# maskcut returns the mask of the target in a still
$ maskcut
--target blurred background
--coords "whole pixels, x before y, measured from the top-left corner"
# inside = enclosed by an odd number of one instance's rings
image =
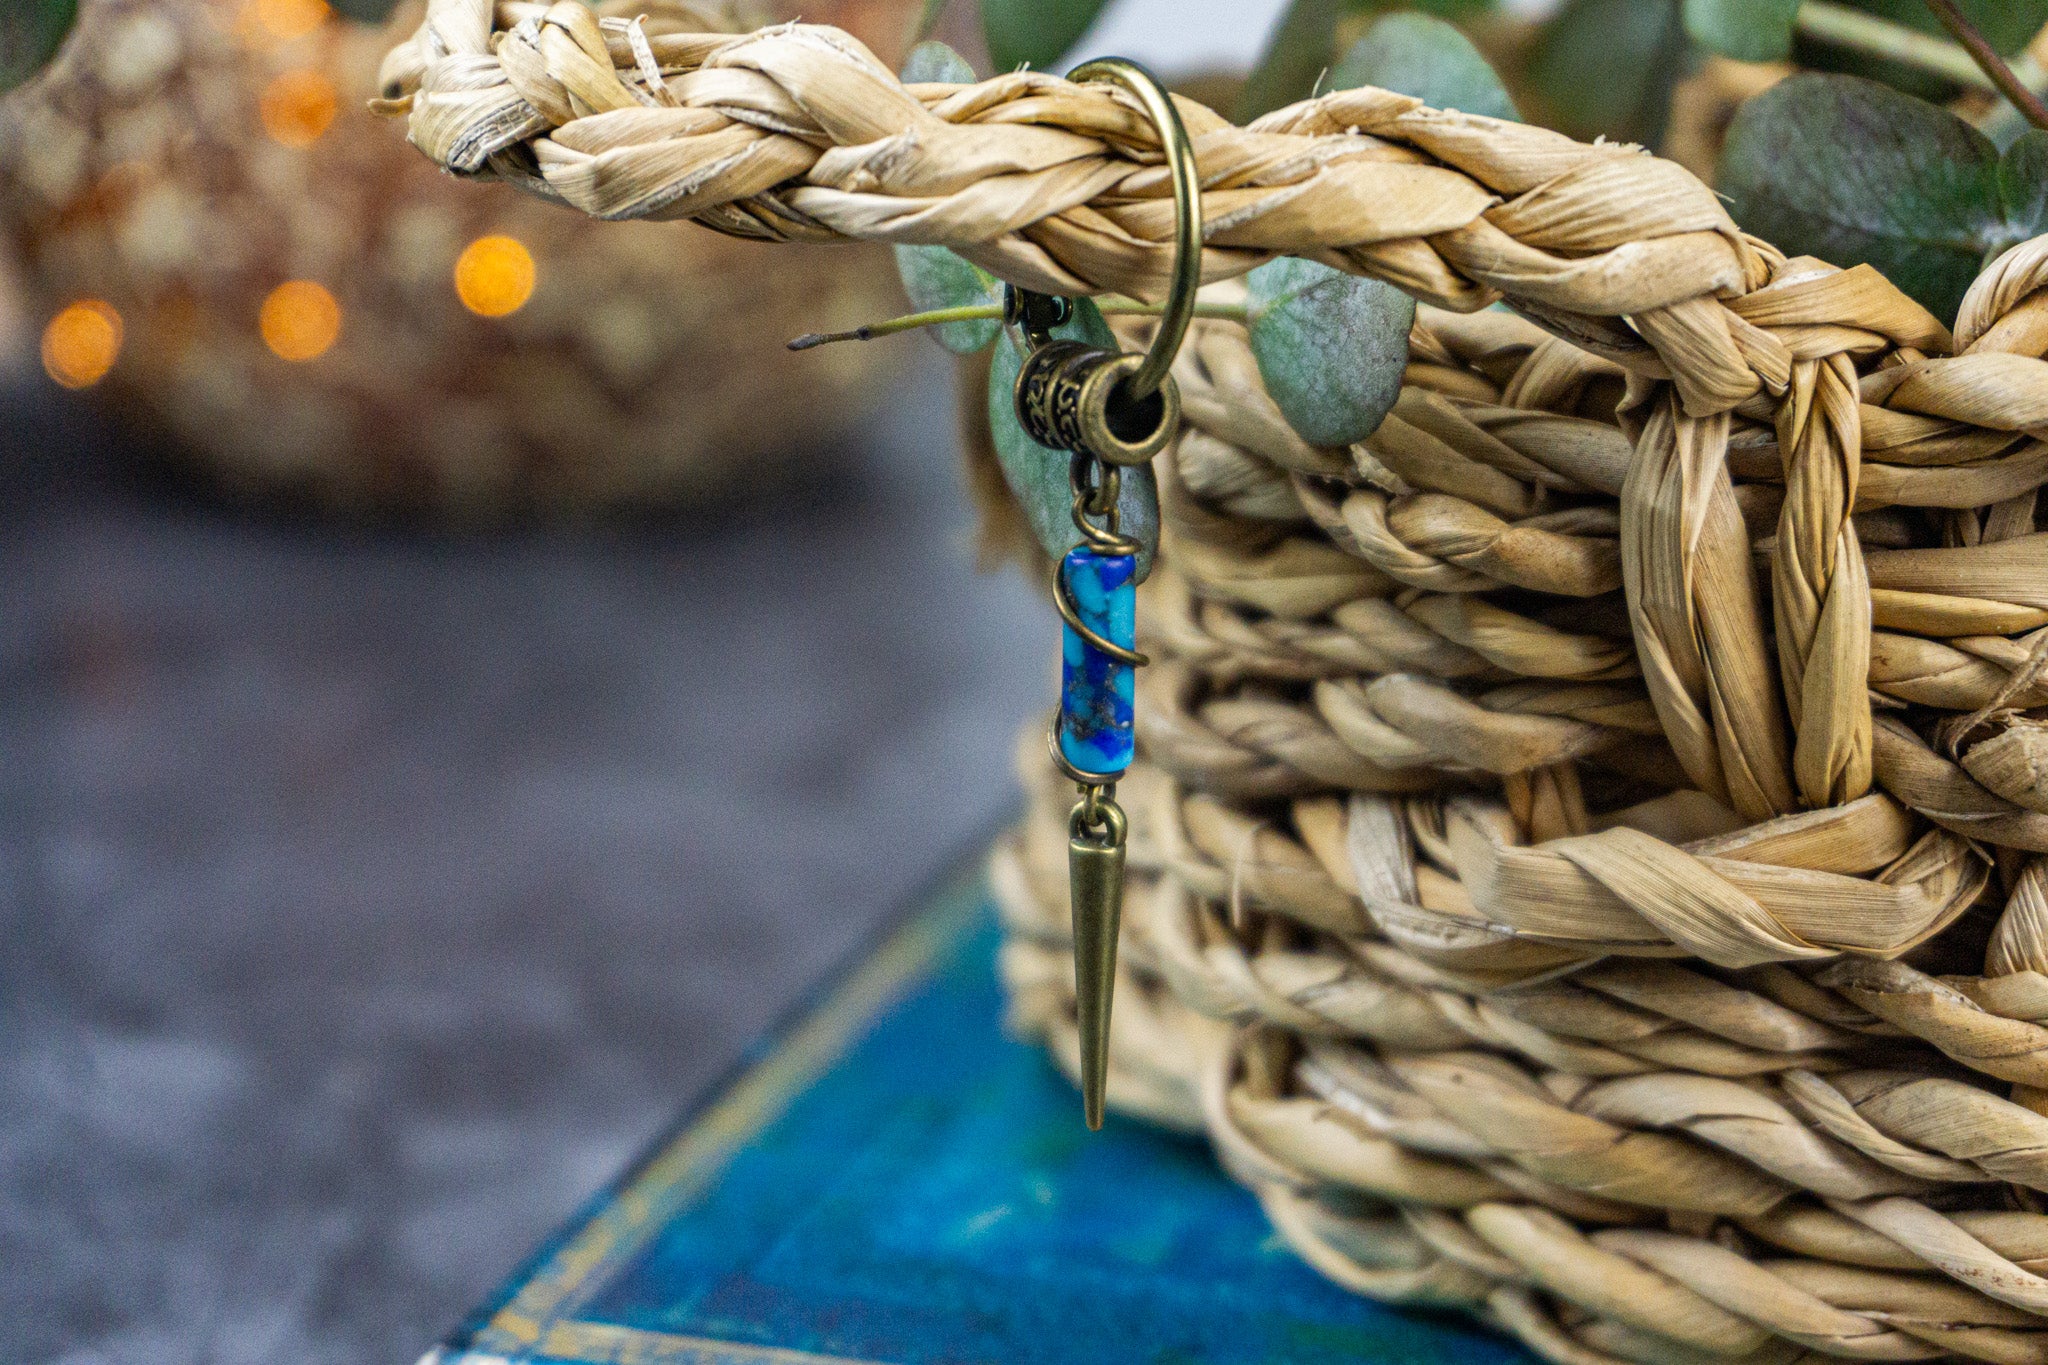
[[[887,252],[755,247],[684,225],[610,225],[441,175],[366,111],[382,55],[419,9],[360,0],[76,0],[76,29],[46,71],[26,78],[67,27],[74,0],[16,0],[1,22],[0,168],[0,1266],[0,1361],[73,1364],[411,1361],[820,979],[1011,812],[1015,734],[1053,699],[1057,621],[1034,581],[980,570],[955,408],[981,406],[946,354],[919,337],[787,353],[786,337],[884,318],[905,307]],[[1711,175],[1736,106],[1801,66],[1840,64],[1817,15],[1912,20],[1916,0],[1804,6],[1790,59],[1732,60],[1686,36],[1678,0],[1440,0],[1528,111],[1574,133],[1641,140]],[[1006,41],[964,0],[940,10],[936,31],[973,60],[1133,55],[1242,115],[1306,94],[1387,4],[1352,0],[984,0],[1023,22]],[[2017,123],[1917,19],[1922,40],[1895,84],[1941,100],[2009,142]],[[801,8],[900,61],[924,0],[820,0]],[[2048,17],[2036,0],[1966,5],[2015,56]],[[1969,252],[1929,267],[1930,300],[1975,266]],[[744,0],[705,21],[751,28],[779,11]],[[1844,266],[1864,247],[1816,246]]]
[[[751,247],[684,225],[597,226],[505,191],[454,185],[360,107],[389,38],[310,1],[88,0],[58,65],[0,106],[10,125],[0,187],[11,251],[0,296],[0,1322],[0,1358],[12,1362],[410,1362],[775,1020],[1012,809],[1013,735],[1052,701],[1057,618],[1017,573],[979,573],[955,443],[951,359],[920,337],[788,355],[783,339],[901,310],[889,261]],[[1173,64],[1257,43],[1277,4],[1204,4],[1201,24],[1163,24],[1167,1],[1130,7],[1104,41]],[[908,3],[827,12],[881,48],[908,30]]]

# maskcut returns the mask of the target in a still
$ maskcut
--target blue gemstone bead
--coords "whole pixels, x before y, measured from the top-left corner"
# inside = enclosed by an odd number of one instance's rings
[[[1069,625],[1064,628],[1060,748],[1068,763],[1081,772],[1115,777],[1129,767],[1134,757],[1134,669],[1091,645]],[[1097,635],[1127,649],[1135,648],[1135,556],[1104,555],[1082,546],[1065,555],[1062,571],[1078,615]]]

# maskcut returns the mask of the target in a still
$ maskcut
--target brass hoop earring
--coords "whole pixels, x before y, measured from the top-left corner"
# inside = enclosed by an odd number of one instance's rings
[[[1071,301],[1013,288],[1006,296],[1005,321],[1021,327],[1030,346],[1012,396],[1025,433],[1041,445],[1068,452],[1073,521],[1080,541],[1053,566],[1052,594],[1064,623],[1061,702],[1047,735],[1053,763],[1080,791],[1069,820],[1069,866],[1084,1115],[1089,1129],[1101,1127],[1106,1103],[1109,1034],[1128,827],[1114,788],[1135,757],[1135,669],[1147,660],[1136,648],[1136,581],[1141,543],[1119,529],[1120,469],[1144,464],[1169,445],[1179,428],[1180,399],[1170,371],[1195,312],[1201,273],[1202,232],[1199,181],[1191,141],[1165,87],[1139,64],[1107,58],[1075,68],[1070,80],[1115,84],[1136,98],[1157,131],[1176,207],[1170,287],[1157,330],[1143,357],[1052,335],[1072,313]]]

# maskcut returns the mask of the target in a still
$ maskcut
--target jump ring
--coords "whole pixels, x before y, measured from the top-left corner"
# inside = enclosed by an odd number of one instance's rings
[[[1100,830],[1099,842],[1106,846],[1121,846],[1128,840],[1128,819],[1116,800],[1099,786],[1091,785],[1084,788],[1084,794],[1069,814],[1069,830],[1071,839],[1088,839],[1096,830]]]
[[[1089,515],[1100,517],[1112,516],[1117,509],[1121,493],[1121,472],[1117,466],[1098,460],[1084,452],[1075,452],[1070,461],[1070,486],[1077,515],[1084,511]]]

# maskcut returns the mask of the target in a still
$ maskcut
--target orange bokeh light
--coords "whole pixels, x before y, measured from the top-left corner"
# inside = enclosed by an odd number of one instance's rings
[[[119,312],[103,300],[87,299],[70,304],[55,315],[46,326],[41,343],[41,360],[48,376],[67,389],[85,389],[99,382],[113,368],[122,348],[125,330]]]
[[[251,0],[246,12],[265,37],[277,42],[287,42],[309,34],[325,23],[331,13],[327,0]]]
[[[506,316],[520,309],[531,297],[536,283],[536,265],[530,252],[521,242],[509,236],[491,235],[474,240],[459,256],[454,269],[455,288],[462,304],[476,314],[493,318]]]
[[[264,128],[272,139],[287,147],[299,148],[311,145],[325,133],[335,118],[339,107],[339,94],[332,80],[316,70],[298,69],[281,73],[269,82],[260,96],[259,111]]]
[[[318,358],[333,346],[342,328],[342,309],[332,294],[324,287],[312,281],[296,280],[279,285],[263,300],[258,321],[263,340],[276,355],[290,362],[304,362]]]

